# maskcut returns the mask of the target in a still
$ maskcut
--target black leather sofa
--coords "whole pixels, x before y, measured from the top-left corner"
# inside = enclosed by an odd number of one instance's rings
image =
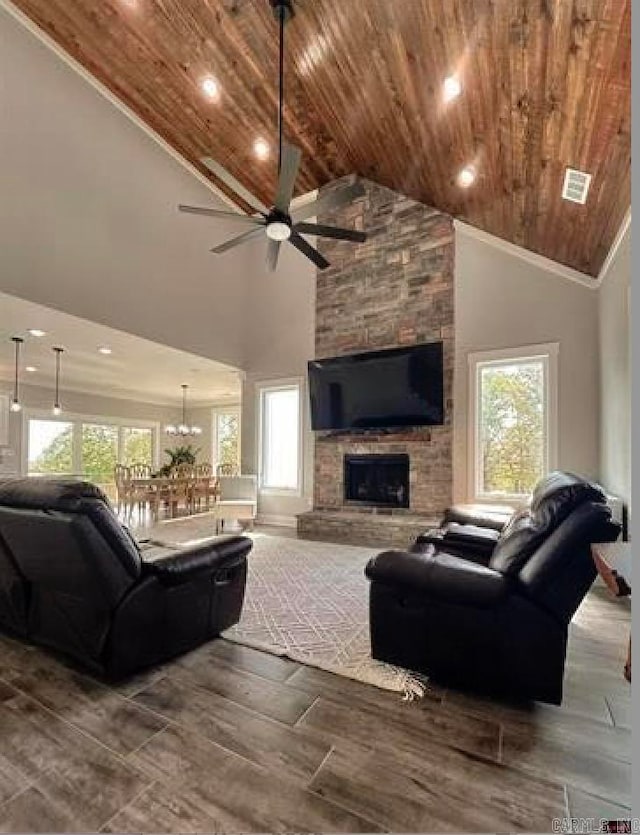
[[[15,478],[0,482],[0,628],[34,642],[58,650],[94,673],[117,679],[186,651],[214,637],[239,620],[244,596],[247,560],[253,542],[245,536],[216,537],[189,548],[175,549],[167,556],[145,562],[137,542],[119,522],[103,493],[93,484],[65,479]]]
[[[561,704],[568,624],[597,574],[590,550],[592,542],[616,540],[621,527],[613,522],[601,488],[569,473],[555,472],[538,482],[528,508],[514,512],[506,521],[456,513],[448,514],[441,529],[421,535],[409,551],[386,551],[371,559],[366,569],[370,585],[370,622],[372,657],[426,674],[435,681],[493,695]]]

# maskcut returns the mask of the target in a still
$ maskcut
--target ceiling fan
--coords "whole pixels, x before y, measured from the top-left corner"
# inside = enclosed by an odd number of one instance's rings
[[[224,218],[252,227],[247,231],[215,247],[210,251],[220,254],[266,233],[268,240],[266,263],[270,272],[276,269],[281,243],[287,241],[313,262],[320,270],[328,267],[329,263],[318,250],[303,238],[301,234],[309,234],[341,240],[356,242],[366,242],[366,234],[361,231],[303,222],[308,218],[337,208],[364,194],[364,187],[357,181],[339,192],[324,195],[314,201],[291,211],[290,206],[302,154],[300,149],[283,141],[284,39],[285,24],[294,16],[293,0],[269,0],[274,14],[279,23],[279,98],[278,121],[278,184],[273,206],[267,207],[236,180],[227,170],[210,157],[202,158],[202,163],[220,180],[226,184],[243,202],[256,211],[251,215],[203,207],[180,205],[179,211],[193,214]]]

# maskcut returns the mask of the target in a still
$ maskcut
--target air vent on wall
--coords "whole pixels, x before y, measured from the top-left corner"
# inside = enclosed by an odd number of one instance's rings
[[[566,168],[562,194],[563,199],[581,204],[585,204],[591,180],[591,175],[587,173],[571,168]]]

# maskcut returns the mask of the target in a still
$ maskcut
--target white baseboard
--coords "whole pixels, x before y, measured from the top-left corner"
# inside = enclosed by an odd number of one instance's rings
[[[256,521],[257,524],[269,525],[292,528],[296,528],[297,524],[296,516],[281,515],[277,514],[263,514],[265,515],[258,514]]]

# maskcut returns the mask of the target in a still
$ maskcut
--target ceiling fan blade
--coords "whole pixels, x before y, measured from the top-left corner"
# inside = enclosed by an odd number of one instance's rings
[[[313,234],[334,239],[361,243],[366,241],[367,235],[363,232],[356,230],[347,229],[310,223],[300,222],[302,223],[296,223],[294,227],[297,232],[307,234]]]
[[[210,251],[217,254],[223,253],[254,238],[264,234],[264,227],[262,224],[261,226],[254,228],[211,249]]]
[[[278,187],[275,202],[275,207],[281,212],[288,213],[290,203],[293,195],[293,191],[302,155],[301,150],[295,146],[288,144],[283,144],[283,157],[279,174]]]
[[[199,207],[180,204],[178,207],[179,211],[192,214],[215,217],[247,223],[254,225],[263,224],[264,222],[262,218],[256,218],[245,214],[203,207]]]
[[[254,210],[264,215],[269,214],[269,209],[251,193],[222,166],[213,159],[209,157],[201,158],[201,161],[214,175],[228,186],[233,191],[246,203],[251,206]]]
[[[312,246],[294,229],[292,229],[291,234],[288,240],[295,247],[308,258],[315,263],[319,269],[324,269],[329,266],[329,262],[323,257],[319,251]]]
[[[267,255],[266,264],[267,262],[267,269],[271,272],[276,270],[281,243],[282,242],[270,239],[268,242]]]
[[[360,181],[356,181],[351,185],[339,191],[329,193],[308,204],[302,206],[291,213],[294,223],[319,214],[325,212],[330,212],[364,195],[365,191],[364,187]]]

